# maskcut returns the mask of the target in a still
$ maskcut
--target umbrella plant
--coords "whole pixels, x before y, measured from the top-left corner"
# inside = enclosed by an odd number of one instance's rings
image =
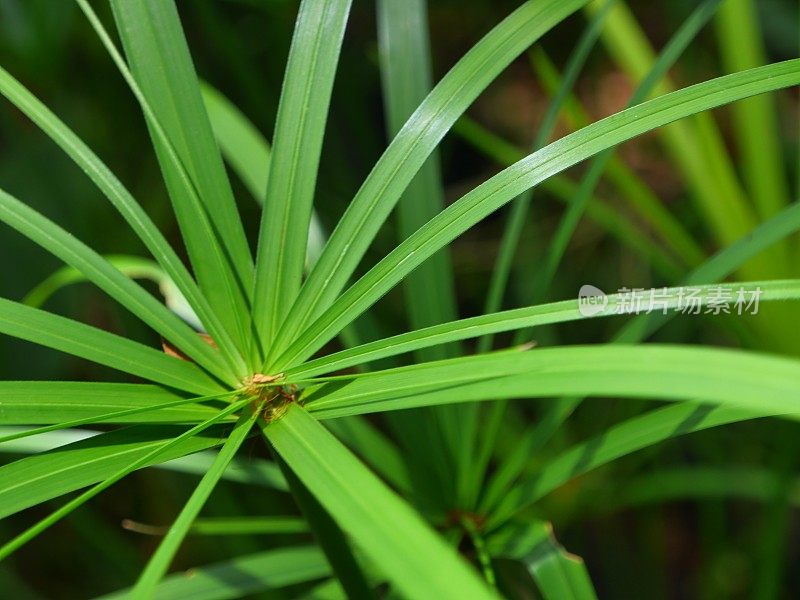
[[[701,1],[657,56],[649,48],[622,1],[528,0],[494,26],[433,85],[424,0],[377,0],[379,62],[389,143],[328,234],[314,213],[321,200],[316,185],[333,86],[351,6],[350,0],[304,0],[299,4],[271,145],[220,92],[198,80],[173,0],[110,0],[119,46],[87,0],[76,1],[141,108],[185,248],[186,263],[125,186],[76,133],[10,73],[0,67],[0,91],[87,175],[140,239],[150,257],[104,256],[23,201],[0,189],[0,220],[67,265],[21,302],[0,298],[0,332],[118,370],[120,382],[0,381],[0,444],[12,446],[30,438],[55,440],[53,449],[0,466],[0,517],[68,495],[50,514],[1,543],[1,560],[127,475],[153,465],[192,471],[202,476],[136,581],[119,581],[125,597],[235,597],[312,581],[315,597],[497,598],[522,596],[526,585],[546,598],[592,598],[595,592],[583,562],[560,547],[542,514],[530,511],[542,498],[582,473],[680,434],[765,416],[795,420],[800,412],[800,361],[785,317],[800,293],[796,264],[800,209],[789,201],[776,142],[758,126],[773,127],[768,94],[800,84],[800,59],[760,65],[752,24],[741,26],[750,2]],[[603,296],[599,310],[587,311],[578,298],[550,302],[550,289],[578,222],[585,214],[610,224],[621,219],[593,201],[599,179],[607,171],[630,177],[612,153],[616,146],[656,129],[720,251],[710,257],[680,222],[645,190],[630,195],[635,208],[672,254],[659,262],[670,285],[659,289],[662,310],[640,315],[624,292]],[[589,20],[561,75],[542,54],[533,60],[552,83],[552,98],[532,148],[523,153],[466,118],[465,111],[504,70],[568,17],[583,10]],[[220,480],[235,477],[258,490],[266,486],[290,493],[304,518],[249,515],[217,527],[230,531],[313,533],[312,539],[198,568],[192,579],[168,574],[173,559],[189,533],[214,526],[197,518]],[[643,342],[682,308],[689,285],[701,311],[719,307],[719,299],[758,289],[759,314],[746,322],[762,351]],[[593,46],[600,41],[639,84],[625,109],[551,141],[558,116],[569,109],[572,86]],[[538,187],[567,185],[567,210],[551,237],[529,305],[502,310],[515,252]],[[507,221],[482,314],[461,319],[448,245],[488,216],[503,209]],[[160,336],[164,346],[154,347],[45,310],[40,305],[57,289],[77,280],[90,281]],[[607,427],[600,436],[543,459],[532,473],[527,466],[586,397],[670,401]],[[445,204],[437,148],[451,130],[495,158],[504,168],[452,202]],[[666,73],[712,16],[720,26],[721,50],[731,73],[679,89],[671,85]],[[530,343],[538,326],[611,317],[626,319],[617,337],[602,343],[559,345]],[[397,285],[403,289],[408,331],[364,340],[354,323]],[[223,159],[262,206],[257,239],[248,239]],[[741,152],[743,184],[708,111],[731,103]],[[542,417],[520,434],[507,430],[513,400],[541,399]],[[396,220],[397,246],[372,265],[362,259],[389,218]],[[245,441],[261,438],[272,459],[255,459],[244,473],[232,468]],[[576,186],[560,174],[585,160],[589,163]],[[166,302],[141,285],[140,278],[158,281]],[[518,436],[501,459],[494,452],[505,436]],[[93,425],[103,430],[85,438],[69,437]],[[512,332],[513,343],[498,345],[495,334]],[[526,578],[502,564],[521,566]]]

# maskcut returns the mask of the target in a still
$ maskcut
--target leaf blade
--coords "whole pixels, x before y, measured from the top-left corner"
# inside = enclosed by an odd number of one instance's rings
[[[0,220],[10,226],[85,275],[90,280],[163,337],[174,344],[207,370],[226,383],[236,385],[236,379],[231,376],[221,354],[206,343],[183,321],[146,291],[96,252],[53,222],[4,191],[0,188]]]
[[[543,304],[463,319],[393,336],[323,356],[286,371],[287,379],[302,379],[376,360],[412,351],[417,348],[455,340],[463,340],[506,331],[521,330],[540,325],[566,322],[578,319],[599,318],[634,312],[632,306],[627,310],[625,300],[631,297],[624,292],[606,295],[608,303],[604,309],[592,315],[584,314],[577,299]],[[699,304],[705,308],[717,291],[734,296],[739,289],[761,290],[760,299],[768,302],[800,298],[800,280],[696,285],[690,287],[696,291]],[[663,297],[667,309],[676,309],[683,301],[686,286],[658,289],[659,298]],[[628,342],[636,341],[629,337]]]
[[[671,438],[717,426],[767,416],[775,416],[766,411],[757,413],[725,408],[704,406],[687,403],[657,409],[627,420],[612,427],[601,436],[576,444],[553,459],[532,479],[525,479],[503,496],[499,504],[492,508],[489,527],[499,526],[520,511],[573,478],[619,458]]]
[[[545,600],[596,600],[597,596],[585,565],[581,558],[569,553],[556,541],[551,523],[537,520],[524,523],[513,523],[496,533],[490,541],[490,546],[497,555],[520,561],[526,568],[542,594]]]
[[[180,401],[186,398],[164,387],[146,384],[33,381],[1,381],[0,386],[0,422],[4,425],[46,425],[69,420],[90,418],[107,413],[146,408],[150,406]],[[213,414],[213,409],[200,405],[187,404],[158,410],[146,416],[148,421],[166,423],[191,421],[197,419],[203,420]],[[123,415],[117,419],[105,421],[113,423],[140,422],[135,416],[127,417]]]
[[[378,299],[426,258],[467,229],[526,189],[605,148],[614,146],[639,134],[692,114],[759,93],[800,84],[800,60],[796,59],[719,78],[682,89],[630,108],[564,137],[503,171],[457,201],[398,246],[334,302],[331,307],[301,334],[279,360],[279,364],[290,366],[306,358],[345,325]]]
[[[395,586],[408,598],[430,598],[433,593],[440,598],[495,598],[470,567],[427,526],[413,510],[379,481],[304,410],[292,404],[282,418],[263,427],[264,434],[282,457],[337,522],[381,569]]]
[[[123,45],[133,74],[195,185],[199,195],[245,288],[252,282],[253,270],[252,258],[232,192],[201,96],[197,77],[175,3],[169,0],[114,0],[111,4]],[[175,167],[161,150],[159,160],[168,180],[176,176],[167,174]],[[154,145],[159,146],[162,142],[154,135]]]
[[[231,461],[249,434],[258,416],[258,410],[242,415],[237,422],[208,471],[206,472],[168,531],[139,577],[130,594],[131,598],[146,599],[154,595],[158,584],[168,569],[183,540]]]
[[[240,597],[272,589],[276,589],[325,577],[331,572],[323,555],[316,547],[309,546],[270,550],[192,569],[190,578],[184,572],[168,576],[156,588],[154,597],[158,600],[183,600],[188,597],[197,600],[217,600]],[[129,597],[130,589],[102,596],[99,600],[121,600]]]
[[[587,0],[530,0],[505,19],[471,49],[435,87],[395,138],[359,190],[329,240],[319,260],[308,277],[278,337],[279,346],[296,337],[297,333],[331,304],[346,284],[375,234],[414,175],[455,121],[487,85],[518,55],[553,26],[584,4]]]
[[[299,290],[305,262],[309,226],[311,219],[316,180],[333,82],[350,7],[351,0],[305,0],[301,4],[287,64],[275,128],[270,170],[259,235],[253,308],[255,323],[265,349],[271,349],[279,324],[285,317]]]
[[[119,469],[146,455],[152,449],[173,438],[178,429],[173,426],[162,426],[153,425],[126,428],[93,436],[0,466],[0,516],[4,517],[59,496],[103,480]],[[166,452],[153,462],[162,462],[219,445],[221,430],[217,428],[192,438]]]
[[[202,395],[207,395],[224,391],[223,387],[197,366],[192,363],[175,358],[142,344],[73,320],[20,304],[0,297],[0,332],[9,335],[68,353],[158,383]]]
[[[543,398],[568,395],[642,398],[713,403],[758,413],[784,414],[800,417],[800,362],[794,359],[746,351],[673,345],[641,345],[599,344],[601,345],[551,347],[522,352],[513,350],[427,363],[337,379],[311,391],[306,398],[306,409],[319,418],[446,403],[505,398]]]
[[[39,127],[47,135],[78,165],[124,218],[164,270],[176,284],[200,318],[203,324],[232,364],[238,365],[240,374],[244,376],[244,363],[226,331],[180,259],[150,218],[119,180],[86,144],[37,98],[0,66],[0,92]]]

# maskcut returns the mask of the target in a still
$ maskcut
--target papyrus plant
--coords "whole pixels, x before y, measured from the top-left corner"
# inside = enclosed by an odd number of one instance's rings
[[[733,272],[759,281],[747,284],[762,289],[762,317],[751,325],[768,347],[791,347],[772,309],[774,301],[798,298],[800,281],[790,279],[800,212],[783,197],[776,164],[763,165],[763,152],[744,153],[746,190],[732,178],[730,160],[706,111],[740,101],[741,144],[755,143],[751,120],[768,118],[756,97],[800,84],[800,60],[758,66],[730,40],[744,2],[729,2],[720,14],[722,47],[734,73],[674,91],[664,74],[717,9],[719,1],[701,3],[658,56],[650,56],[622,3],[602,2],[591,8],[588,28],[576,46],[530,155],[497,154],[508,166],[445,208],[435,150],[451,128],[491,153],[493,145],[462,117],[469,106],[510,63],[588,2],[584,0],[529,0],[494,27],[432,86],[424,1],[379,0],[377,8],[381,71],[390,143],[326,239],[315,219],[316,180],[334,78],[350,7],[350,0],[304,0],[299,7],[271,148],[234,107],[211,88],[199,85],[173,0],[111,0],[121,50],[85,0],[76,0],[141,106],[190,262],[186,265],[123,184],[82,140],[13,76],[0,68],[0,93],[48,135],[85,172],[140,238],[153,260],[104,256],[13,196],[0,190],[0,219],[68,265],[36,292],[36,299],[79,277],[90,281],[162,336],[165,346],[157,349],[8,298],[0,300],[0,331],[116,369],[142,383],[0,382],[0,424],[29,427],[5,431],[0,443],[96,424],[125,426],[0,467],[0,517],[82,489],[53,513],[0,546],[3,559],[58,520],[135,470],[221,446],[137,581],[119,583],[130,597],[231,597],[313,581],[320,597],[377,597],[389,590],[407,598],[489,599],[517,593],[494,572],[496,559],[520,561],[546,598],[592,597],[594,593],[583,564],[557,546],[545,522],[527,517],[526,509],[575,475],[675,435],[735,421],[800,413],[800,362],[789,357],[750,351],[639,343],[665,320],[632,316],[613,344],[532,348],[524,332],[535,326],[584,319],[576,300],[542,303],[582,212],[617,220],[590,202],[616,145],[662,127],[678,169],[684,173],[710,230],[727,247],[709,260],[670,213],[640,194],[638,208],[683,262],[663,264],[675,282],[699,286],[704,303]],[[243,479],[291,492],[307,521],[289,529],[313,532],[317,543],[237,557],[188,578],[163,577],[209,496],[249,437],[262,437],[275,462],[256,461]],[[552,185],[566,168],[591,160],[583,181],[567,193],[569,208],[545,260],[543,282],[532,305],[498,312],[523,221],[535,187]],[[628,108],[549,143],[554,123],[588,52],[600,35],[641,83]],[[513,201],[484,315],[459,320],[447,246],[460,234]],[[533,478],[523,477],[525,460],[543,446],[584,397],[621,397],[675,401],[611,427],[600,440],[589,440],[544,463]],[[386,293],[404,284],[410,332],[360,344],[350,326]],[[548,416],[522,438],[507,461],[489,469],[509,399],[546,398]],[[223,155],[263,206],[258,240],[247,240],[223,162]],[[394,210],[401,239],[395,248],[358,278],[353,277],[373,239]],[[492,352],[492,334],[517,330],[520,345]],[[141,277],[157,279],[168,298],[165,304],[135,281]],[[411,356],[404,366],[370,371],[375,360]],[[383,412],[392,440],[361,416]],[[622,298],[613,296],[595,319],[613,315]],[[667,289],[669,307],[680,303],[680,288]],[[480,353],[467,353],[464,340],[479,339]],[[269,532],[271,521],[252,521]]]

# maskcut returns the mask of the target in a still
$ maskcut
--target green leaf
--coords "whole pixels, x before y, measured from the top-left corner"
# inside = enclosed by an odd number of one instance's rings
[[[426,0],[411,0],[400,2],[381,0],[377,3],[378,35],[385,111],[389,136],[394,137],[431,90],[432,82]],[[419,328],[455,319],[457,314],[452,267],[448,251],[444,249],[433,256],[404,281],[409,323],[412,328]],[[444,208],[444,195],[438,153],[434,150],[410,182],[396,205],[399,241],[405,239]],[[419,360],[432,360],[451,357],[459,354],[457,346],[443,346],[419,353]]]
[[[612,161],[614,149],[610,148],[598,154],[592,159],[576,193],[573,197],[566,212],[559,223],[544,254],[540,280],[533,296],[533,304],[538,303],[549,296],[551,286],[572,237],[602,176]],[[705,0],[693,11],[667,43],[631,96],[626,106],[631,107],[642,102],[677,60],[689,44],[714,14],[719,4],[719,0]],[[571,408],[563,409],[559,406],[549,410],[527,437],[528,443],[520,444],[520,450],[526,446],[542,446],[578,404],[577,399]],[[608,2],[591,18],[590,29],[605,20],[614,3]],[[513,340],[518,343],[528,338],[524,330],[518,330]],[[503,472],[502,466],[493,476],[493,484],[499,485],[504,481],[500,477]],[[557,97],[563,100],[567,95],[562,82]],[[650,213],[659,216],[661,212],[646,204]],[[499,404],[495,410],[504,411],[503,405]],[[672,222],[662,218],[661,222]],[[472,487],[477,491],[478,483]],[[510,469],[504,473],[514,473]],[[599,35],[599,28],[594,32]]]
[[[279,347],[294,339],[305,326],[320,315],[336,298],[348,281],[375,235],[410,182],[455,121],[508,64],[547,31],[584,4],[587,0],[529,0],[495,27],[465,55],[433,89],[395,138],[358,191],[330,238],[319,260],[308,277],[278,337]],[[282,359],[275,364],[285,364]]]
[[[542,280],[534,302],[548,297],[550,287],[568,247],[570,241],[592,195],[614,154],[613,148],[609,148],[593,158],[580,184],[578,192],[561,220],[545,253]],[[691,42],[714,14],[721,0],[705,0],[694,10],[670,39],[635,90],[626,106],[631,108],[645,100]],[[607,14],[598,13],[595,17]]]
[[[257,410],[242,415],[227,438],[210,469],[206,472],[188,500],[184,505],[178,517],[167,532],[164,538],[140,575],[130,595],[131,599],[147,599],[153,597],[158,583],[167,571],[183,540],[189,532],[193,522],[200,512],[228,466],[249,434],[259,414]]]
[[[21,435],[33,429],[27,427],[7,426],[0,426],[0,436],[14,436],[15,439],[0,444],[0,452],[11,454],[33,454],[47,451],[99,435],[102,432],[79,429],[57,430],[29,437]],[[262,460],[248,459],[234,459],[223,475],[224,480],[269,488],[286,492],[286,484],[277,466],[273,463]],[[203,475],[214,462],[216,455],[213,451],[201,451],[153,465],[154,468],[193,475]]]
[[[198,190],[164,126],[101,23],[86,0],[76,0],[140,105],[151,132],[170,196],[188,252],[202,291],[243,354],[250,346],[250,340],[248,284],[252,277],[252,265],[243,232],[241,240],[247,253],[246,258],[228,248],[220,237],[223,230],[201,196],[210,190]],[[149,51],[154,50],[150,18],[157,14],[165,36],[166,52],[173,52],[172,58],[179,62],[183,59],[180,47],[183,40],[174,6],[171,2],[153,3],[148,1],[147,7],[157,7],[151,15],[141,2],[135,5],[147,14],[135,11],[131,14],[118,3],[112,3],[122,37],[130,55],[136,55],[140,52],[154,60]],[[202,117],[207,121],[194,78],[194,87]],[[132,17],[143,20],[129,32],[124,24],[131,25],[136,22],[125,20]],[[159,105],[159,89],[150,91],[155,103]],[[189,81],[195,74],[185,71],[186,80],[180,80],[191,87]],[[210,202],[217,202],[217,196],[207,196]],[[156,76],[156,88],[164,82]],[[144,76],[147,86],[155,81]],[[127,0],[123,0],[127,8],[134,6]],[[197,120],[194,125],[202,129],[202,123]],[[199,115],[190,110],[191,119]],[[179,137],[179,133],[173,130],[170,135]],[[186,87],[185,92],[190,95],[192,91]],[[241,226],[237,215],[234,220]]]
[[[766,249],[800,230],[800,201],[795,203],[761,224],[737,241],[719,252],[688,274],[684,280],[684,285],[694,285],[700,281],[717,280],[723,279],[735,271],[749,259]],[[615,335],[614,341],[625,342],[637,342],[645,338],[666,321],[658,315],[640,315],[631,321]]]
[[[276,450],[345,532],[349,534],[366,555],[405,597],[426,599],[431,597],[461,599],[495,598],[478,576],[412,509],[382,483],[305,411],[292,403],[282,418],[263,427],[263,432]]]
[[[192,525],[190,533],[196,535],[250,535],[308,533],[309,529],[308,523],[304,519],[295,517],[255,517],[223,518],[212,518],[196,519]]]
[[[233,460],[223,475],[224,480],[283,491],[287,491],[287,485],[278,467],[273,462],[247,457],[241,457]],[[209,451],[185,456],[157,465],[157,468],[201,476],[207,472],[216,459],[216,453]]]
[[[198,424],[166,442],[159,445],[131,463],[126,463],[123,468],[113,473],[105,479],[72,499],[55,511],[6,543],[0,549],[0,560],[5,558],[58,521],[115,483],[134,471],[156,461],[160,457],[218,423],[242,408],[251,401],[247,398],[231,404],[227,407],[218,411],[216,415]]]
[[[732,107],[732,113],[737,150],[741,158],[743,173],[753,203],[759,215],[763,218],[771,217],[785,207],[789,197],[785,175],[781,166],[785,164],[780,142],[777,108],[773,99],[768,97],[756,97],[744,101]],[[767,62],[756,3],[751,0],[728,0],[721,5],[716,21],[722,63],[729,73],[762,65]]]
[[[188,403],[200,401],[204,398],[186,398],[166,388],[152,385],[82,382],[22,381],[2,381],[0,385],[0,421],[3,425],[22,424],[53,424],[68,420],[91,419],[105,414],[156,407],[167,403],[186,402],[185,404],[138,414],[125,414],[113,419],[103,419],[108,423],[145,422],[182,423],[203,420],[216,412],[212,407]]]
[[[333,305],[300,335],[279,360],[277,364],[290,366],[307,357],[383,295],[424,260],[470,227],[526,189],[551,176],[601,151],[653,129],[692,114],[756,94],[800,84],[800,58],[704,82],[641,104],[613,115],[560,139],[496,175],[451,205],[396,248],[335,301]]]
[[[576,43],[570,55],[558,90],[547,105],[547,110],[536,132],[530,152],[534,152],[546,145],[556,127],[559,114],[585,64],[587,59],[599,36],[604,20],[615,0],[605,0],[603,6],[591,20]],[[515,199],[506,218],[484,305],[483,314],[493,313],[501,309],[513,262],[529,213],[529,207],[533,197],[533,187]],[[478,345],[478,352],[486,352],[492,348],[493,337],[489,334],[481,338]],[[521,156],[508,164],[514,164]],[[570,202],[570,211],[575,202]]]
[[[682,175],[701,215],[720,245],[727,245],[743,236],[757,224],[756,216],[740,184],[722,135],[710,115],[697,115],[693,119],[667,127],[659,132],[670,158]],[[603,41],[610,55],[629,76],[636,81],[643,79],[655,59],[650,43],[625,2],[620,0],[615,5],[603,34]],[[781,277],[787,270],[783,249],[779,247],[751,262],[740,271],[745,278]],[[669,80],[660,83],[656,88],[656,93],[665,94],[674,88]],[[586,6],[589,13],[596,9],[591,3]]]
[[[151,426],[131,427],[97,435],[58,447],[46,452],[18,460],[0,467],[0,518],[103,480],[122,468],[131,464],[176,436],[182,430],[173,426]],[[214,428],[201,435],[192,437],[152,460],[148,464],[161,463],[188,454],[213,447],[221,443],[221,435],[224,429]]]
[[[267,141],[249,120],[228,100],[219,92],[208,85],[203,85],[202,91],[211,122],[224,156],[238,174],[256,200],[261,203],[266,194],[267,173],[270,160],[270,150]],[[398,451],[390,441],[367,422],[360,418],[331,420],[327,425],[343,442],[354,450],[399,490],[409,490],[408,472]],[[306,258],[307,268],[316,260],[324,243],[324,237],[316,213],[312,214]],[[348,345],[347,340],[343,340],[344,346]]]
[[[489,545],[495,556],[511,558],[522,562],[535,582],[545,600],[595,600],[597,597],[585,565],[580,557],[570,554],[555,540],[551,523],[535,520],[524,523],[513,523],[494,535]]]
[[[634,452],[651,446],[670,438],[721,425],[765,416],[780,415],[784,412],[772,413],[766,408],[755,413],[725,408],[717,408],[687,403],[654,410],[615,425],[596,437],[575,445],[550,461],[536,472],[535,477],[526,480],[504,495],[499,505],[493,508],[488,526],[493,527],[500,525],[544,496],[574,478],[591,470]]]
[[[159,285],[159,290],[164,297],[166,306],[172,311],[193,327],[199,330],[203,330],[203,324],[184,296],[171,278],[153,261],[136,256],[126,255],[104,255],[103,258],[125,275],[133,279],[148,279]],[[70,266],[64,266],[53,273],[34,287],[21,301],[25,304],[39,309],[51,296],[64,287],[88,280],[81,272]]]
[[[131,71],[182,164],[188,173],[244,289],[249,289],[253,275],[252,257],[231,189],[201,96],[199,84],[175,4],[172,0],[111,0],[111,5]],[[153,133],[153,140],[167,185],[174,196],[180,196],[180,176],[175,173],[176,166],[163,147],[164,142],[157,133]]]
[[[233,599],[318,579],[329,575],[330,569],[322,553],[315,547],[296,547],[271,550],[239,557],[231,560],[191,569],[190,572],[170,575],[157,586],[153,595],[154,600],[221,600]],[[129,598],[130,589],[103,596],[99,600],[113,600]]]
[[[647,183],[619,157],[615,156],[608,163],[607,178],[619,191],[633,210],[647,223],[663,244],[667,245],[686,265],[694,266],[705,258],[705,253],[678,217],[674,215]],[[541,47],[537,47],[530,53],[532,65],[543,86],[552,96],[560,87],[561,75]],[[591,123],[591,119],[580,101],[573,93],[565,104],[564,119],[572,129],[578,129]],[[519,159],[512,159],[510,164]]]
[[[432,362],[363,374],[355,378],[342,377],[313,390],[305,397],[306,407],[318,419],[441,404],[505,398],[542,398],[567,395],[643,398],[652,397],[665,400],[707,402],[756,412],[785,413],[800,419],[800,364],[799,360],[745,351],[684,346],[603,344],[591,346],[571,346],[535,349],[530,351],[507,351]]]
[[[238,374],[245,375],[244,363],[218,318],[213,312],[186,268],[170,245],[146,213],[122,184],[98,157],[74,133],[31,93],[7,72],[0,67],[0,92],[49,136],[89,177],[125,219],[159,264],[174,282],[183,294],[230,363],[237,366]]]
[[[167,410],[179,406],[206,400],[216,400],[222,397],[217,395],[208,397],[184,398],[161,404],[155,404],[96,414],[92,416],[65,421],[23,431],[19,431],[8,436],[0,437],[0,444],[22,438],[39,435],[55,431],[68,429],[85,425],[113,422],[117,422],[133,415],[146,415],[139,422],[146,423],[159,422],[158,418],[154,419],[150,418],[148,413],[157,413],[161,410]],[[214,411],[209,411],[205,418],[215,415]]]
[[[161,335],[218,378],[231,385],[237,385],[237,379],[231,376],[222,356],[195,333],[191,328],[144,289],[89,247],[56,224],[0,189],[0,220],[12,227],[42,247],[81,272],[91,281]]]
[[[578,222],[586,210],[601,176],[613,156],[613,150],[609,149],[595,156],[569,204],[544,254],[541,276],[533,296],[533,303],[537,304],[548,297],[550,286]],[[544,118],[534,144],[534,151],[543,146],[552,134],[558,113],[567,100],[578,73],[599,36],[602,26],[614,2],[609,0],[595,13],[571,56],[561,82]],[[532,188],[516,200],[506,225],[497,262],[490,285],[485,312],[492,312],[498,309],[506,286],[513,256],[517,248],[532,196]],[[706,19],[693,17],[667,45],[650,72],[629,101],[628,106],[634,105],[644,99],[650,87],[658,80],[674,61]],[[492,336],[484,336],[479,343],[479,352],[491,349]],[[488,449],[475,477],[482,478],[490,456]],[[706,3],[692,15],[698,14],[710,16],[713,12]],[[526,330],[517,330],[513,340],[518,343],[526,339]],[[550,411],[534,430],[534,434],[542,431],[542,424],[552,420]],[[477,479],[471,486],[474,498],[478,495],[481,479]],[[493,410],[501,414],[506,411],[504,403],[497,403]],[[485,448],[492,448],[495,441],[490,439]],[[715,7],[719,0],[710,0]]]
[[[399,491],[405,493],[409,492],[412,486],[406,458],[390,439],[365,419],[357,417],[330,420],[325,423],[326,427],[339,439],[359,456],[363,461],[374,469],[389,483]]]
[[[531,457],[542,451],[558,430],[573,413],[584,399],[574,398],[560,398],[548,405],[538,422],[531,428],[525,431],[513,448],[499,463],[496,470],[490,475],[484,487],[479,491],[476,510],[482,513],[488,512],[487,507],[493,506],[510,488],[527,467]]]
[[[201,89],[214,132],[223,154],[258,204],[263,204],[266,192],[270,162],[270,148],[268,142],[250,121],[226,98],[217,90],[206,84]],[[325,242],[325,234],[316,212],[312,211],[306,251],[306,269],[310,268],[318,258]]]
[[[702,281],[722,279],[734,272],[749,259],[778,241],[800,230],[800,203],[796,203],[760,225],[747,235],[718,253],[696,268],[684,278],[684,285],[690,286]],[[512,482],[522,471],[530,453],[543,446],[558,428],[581,403],[580,397],[561,400],[550,408],[541,422],[528,432],[512,454],[491,478],[482,499],[482,506],[491,505],[505,493]],[[614,337],[613,342],[633,343],[641,341],[669,320],[670,316],[640,315],[628,322]]]
[[[68,353],[161,384],[201,395],[206,395],[225,391],[223,387],[194,364],[171,356],[142,344],[73,320],[0,298],[0,333],[9,335]]]
[[[183,165],[190,175],[226,250],[245,286],[252,282],[252,258],[233,195],[200,93],[200,87],[174,2],[167,0],[110,0],[131,70]],[[170,172],[175,166],[170,158],[160,154],[160,162],[169,184]],[[154,144],[157,148],[163,142],[154,135]]]
[[[298,598],[298,600],[347,600],[347,597],[336,579],[331,579],[323,583],[319,584],[310,590],[309,593]]]
[[[351,0],[304,0],[301,4],[287,64],[275,128],[270,173],[259,235],[253,312],[256,326],[265,348],[271,352],[276,332],[283,321],[299,290],[304,269],[308,232],[311,218],[318,167],[331,93]]]
[[[655,241],[650,233],[641,231],[641,225],[632,221],[624,212],[618,212],[608,200],[594,196],[587,205],[587,216],[601,228],[616,238],[620,245],[629,247],[651,265],[654,271],[669,281],[677,281],[685,270],[675,258],[662,247],[662,240]],[[477,150],[502,166],[509,166],[524,157],[525,153],[464,115],[454,126],[454,132]],[[544,191],[555,197],[559,201],[569,206],[577,191],[579,185],[564,175],[556,175],[540,184]],[[669,224],[654,221],[648,213],[643,216],[654,230],[667,228],[671,234],[661,237],[677,250],[678,240],[691,239],[676,219],[670,217]],[[695,259],[698,253],[694,253],[689,263],[693,264],[702,260],[702,252],[699,260]],[[662,207],[658,216],[670,214]],[[646,189],[635,183],[637,191]],[[657,199],[651,201],[659,206]],[[654,198],[652,192],[647,196]],[[672,225],[678,225],[678,230]]]
[[[427,1],[411,0],[400,2],[382,0],[377,3],[378,39],[384,107],[389,138],[395,137],[432,88],[432,74],[427,17]],[[425,435],[422,427],[409,427],[397,429],[406,436],[405,444],[430,446],[430,453],[448,459],[433,461],[437,476],[446,488],[455,489],[466,477],[465,472],[472,467],[471,452],[476,420],[472,406],[436,407],[426,413],[411,416],[414,420],[427,419],[433,435]],[[410,328],[419,328],[455,319],[458,313],[454,285],[454,277],[449,251],[446,247],[425,262],[404,281],[405,305]],[[444,209],[445,201],[438,153],[434,149],[409,184],[396,205],[398,242],[403,240]],[[419,349],[415,357],[421,361],[452,357],[461,354],[460,345],[451,343]],[[425,455],[424,464],[411,460],[412,468],[426,468],[431,463]]]
[[[69,285],[81,282],[87,281],[86,276],[72,266],[64,265],[38,284],[23,298],[22,303],[35,308],[41,308],[56,292]],[[156,263],[148,259],[130,255],[103,255],[103,258],[127,276],[133,279],[139,278],[152,280],[157,282],[166,276]]]
[[[293,497],[305,518],[317,542],[323,550],[337,580],[350,598],[374,599],[375,595],[370,587],[360,566],[344,534],[336,523],[283,460],[277,454],[275,458],[283,473]]]
[[[418,348],[454,340],[462,340],[499,332],[531,328],[536,326],[592,318],[629,314],[634,311],[630,293],[607,294],[607,307],[592,315],[582,313],[578,299],[569,300],[510,310],[446,323],[378,340],[318,358],[286,371],[287,378],[298,380],[411,351]],[[697,293],[698,303],[705,308],[718,292],[735,298],[739,290],[761,290],[760,299],[768,302],[800,298],[800,280],[696,285],[696,277],[692,277],[685,286],[653,290],[659,300],[663,299],[668,310],[677,308],[684,303],[688,285]],[[650,295],[644,290],[642,311],[646,310]],[[719,274],[703,269],[713,278]],[[630,342],[637,340],[625,338]]]

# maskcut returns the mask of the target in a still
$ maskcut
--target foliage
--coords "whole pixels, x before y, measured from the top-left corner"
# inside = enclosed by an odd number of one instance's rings
[[[769,417],[768,426],[793,426],[800,413],[800,366],[792,327],[800,291],[796,268],[799,207],[789,202],[772,93],[800,84],[800,59],[767,64],[750,0],[702,1],[656,56],[623,1],[528,0],[494,26],[433,85],[425,1],[377,1],[378,53],[389,142],[326,238],[317,211],[326,208],[317,185],[337,70],[351,8],[350,0],[302,0],[297,14],[271,144],[221,92],[199,81],[173,0],[110,0],[121,51],[88,0],[75,0],[141,107],[184,246],[173,244],[131,192],[89,146],[13,75],[0,67],[0,93],[64,151],[122,216],[151,256],[104,255],[8,191],[0,190],[0,220],[66,264],[19,302],[0,298],[0,332],[96,363],[136,378],[136,382],[12,381],[0,382],[0,450],[35,454],[0,466],[0,513],[4,518],[86,488],[22,531],[15,530],[0,548],[2,560],[124,477],[150,466],[178,468],[203,475],[172,524],[163,530],[133,523],[129,528],[162,536],[146,567],[116,595],[134,598],[224,598],[275,590],[311,597],[495,598],[499,597],[592,598],[596,594],[585,564],[557,543],[542,501],[579,475],[673,437],[723,424]],[[584,212],[659,271],[664,315],[634,315],[624,293],[609,295],[602,311],[586,315],[577,299],[548,302]],[[523,152],[464,115],[502,72],[549,32],[584,9],[589,23],[560,76],[540,49],[531,55],[534,68],[550,86],[553,96],[530,152]],[[666,324],[692,285],[702,312],[715,314],[719,296],[735,297],[743,282],[719,283],[735,273],[761,292],[758,316],[712,320],[752,348],[739,350],[643,341]],[[613,154],[618,145],[657,130],[707,232],[725,247],[708,258],[702,240]],[[509,203],[508,216],[482,315],[462,319],[450,243]],[[92,283],[163,339],[161,348],[43,309],[53,294],[81,280]],[[599,40],[639,84],[625,109],[588,124],[572,88]],[[569,205],[538,263],[533,292],[520,308],[501,310],[512,280],[523,231],[540,189],[558,194]],[[202,567],[190,579],[167,573],[187,536],[289,535],[285,542]],[[438,146],[452,130],[504,167],[454,201],[446,202]],[[630,414],[555,452],[554,438],[585,397],[590,405],[616,398],[671,401],[669,405]],[[677,89],[665,75],[710,20],[715,20],[726,75]],[[248,494],[280,494],[273,511],[220,521],[198,518],[218,484],[227,478],[248,485]],[[609,343],[559,345],[547,341],[556,324],[626,321]],[[384,335],[363,324],[381,321],[375,304],[402,284],[407,331]],[[223,158],[261,207],[257,236],[236,201]],[[731,103],[739,166],[707,111]],[[396,244],[370,267],[364,259],[392,215],[396,216]],[[607,172],[631,209],[620,212],[595,196]],[[539,418],[526,429],[515,428],[516,399],[539,399]],[[262,439],[273,460],[241,461],[242,449],[253,437]],[[551,142],[561,113],[581,126]],[[591,162],[577,183],[564,173],[585,160]],[[511,331],[512,345],[493,351],[496,336]],[[625,503],[646,502],[649,494],[630,488]],[[294,519],[284,494],[294,497],[305,521]],[[541,348],[530,342],[532,328],[545,333]],[[141,284],[155,280],[165,302]],[[103,432],[68,438],[90,425]]]

